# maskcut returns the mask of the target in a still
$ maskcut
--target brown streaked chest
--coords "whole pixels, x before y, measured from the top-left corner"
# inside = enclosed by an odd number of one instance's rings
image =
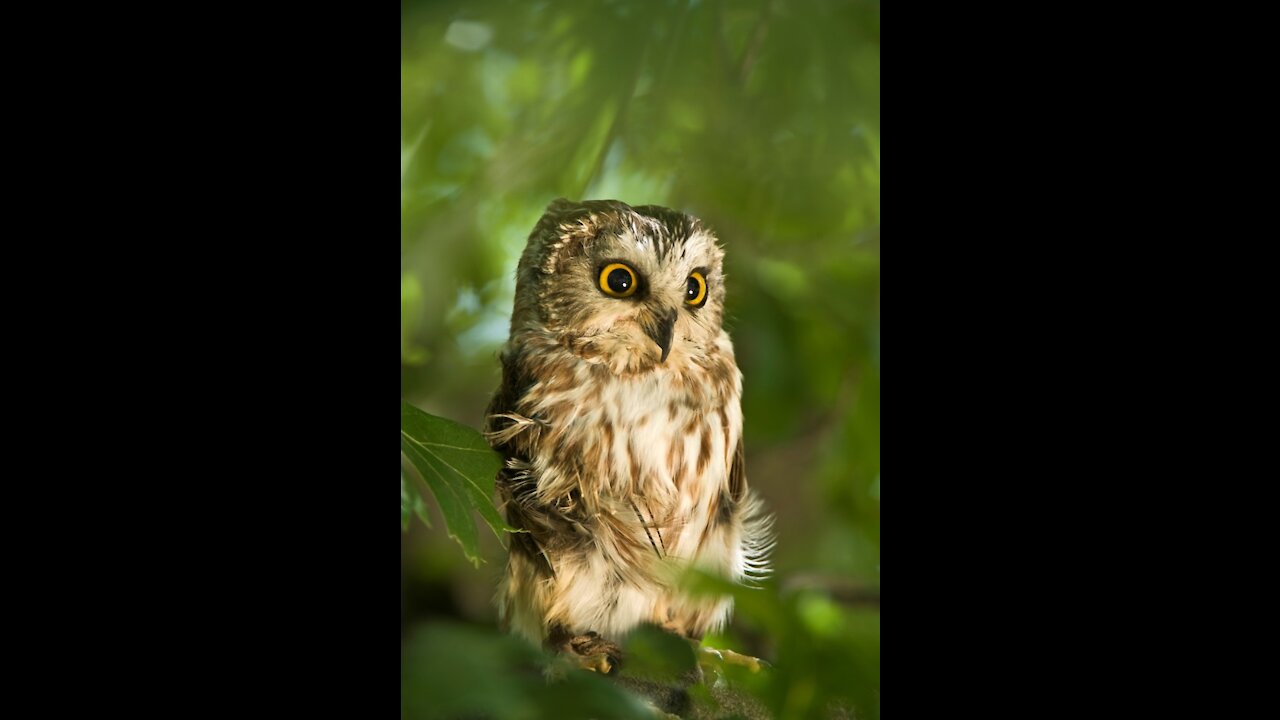
[[[596,499],[627,498],[639,494],[661,502],[672,513],[690,510],[727,480],[728,464],[740,436],[742,421],[740,406],[741,377],[733,360],[733,349],[727,335],[722,333],[714,344],[696,357],[673,352],[667,363],[636,373],[616,373],[610,365],[575,354],[572,343],[545,334],[530,334],[512,342],[521,376],[529,380],[516,405],[517,413],[537,420],[538,431],[520,437],[520,452],[536,466],[539,497],[545,502],[557,502],[577,490],[591,512],[601,509]]]
[[[736,385],[731,382],[718,381],[702,367],[659,368],[647,373],[621,377],[594,371],[575,373],[574,382],[562,383],[560,389],[535,402],[552,429],[539,451],[546,466],[558,468],[559,475],[576,474],[579,488],[587,497],[622,498],[645,498],[649,504],[648,521],[666,525],[685,522],[708,508],[728,480],[728,463],[741,431],[741,415]]]

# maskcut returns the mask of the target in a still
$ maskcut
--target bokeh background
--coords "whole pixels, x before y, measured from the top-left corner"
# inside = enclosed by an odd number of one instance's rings
[[[495,353],[507,335],[516,263],[530,231],[552,198],[605,199],[670,206],[699,216],[716,231],[726,249],[727,321],[743,369],[747,476],[777,514],[776,578],[716,642],[775,661],[779,670],[762,695],[779,716],[808,717],[834,702],[855,704],[864,716],[878,715],[880,542],[880,3],[821,0],[613,0],[534,2],[404,0],[401,19],[402,139],[401,385],[403,398],[425,411],[476,427],[500,375]],[[487,629],[497,622],[492,598],[504,557],[501,542],[487,533],[482,567],[472,567],[442,528],[414,522],[402,536],[402,683],[407,715],[421,714],[416,656],[445,620]]]

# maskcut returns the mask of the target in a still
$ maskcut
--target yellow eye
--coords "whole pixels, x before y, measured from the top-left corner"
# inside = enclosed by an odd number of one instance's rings
[[[686,298],[685,303],[691,306],[700,307],[705,303],[707,292],[707,283],[702,273],[696,271],[691,274],[687,280]]]
[[[638,285],[635,272],[625,264],[619,263],[610,263],[603,267],[599,275],[598,284],[601,290],[606,294],[612,297],[621,298],[629,297],[635,293]]]

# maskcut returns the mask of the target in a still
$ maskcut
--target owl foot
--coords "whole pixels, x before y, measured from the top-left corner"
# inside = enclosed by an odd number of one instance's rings
[[[764,669],[772,667],[768,662],[751,656],[743,655],[727,649],[719,650],[704,646],[698,646],[699,658],[699,665],[721,666],[734,665],[747,668],[751,673],[759,673]]]
[[[561,647],[561,652],[579,667],[606,675],[616,674],[621,664],[622,654],[621,650],[616,644],[601,637],[596,632],[592,631],[568,639]]]

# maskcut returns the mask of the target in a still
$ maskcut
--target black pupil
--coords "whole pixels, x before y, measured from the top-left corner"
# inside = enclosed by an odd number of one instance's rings
[[[625,293],[631,286],[632,282],[632,276],[628,271],[622,268],[617,268],[610,272],[607,279],[608,285],[611,290],[616,293],[621,294]]]
[[[687,296],[688,300],[694,300],[698,296],[700,289],[697,279],[693,277],[689,277],[687,281]]]

